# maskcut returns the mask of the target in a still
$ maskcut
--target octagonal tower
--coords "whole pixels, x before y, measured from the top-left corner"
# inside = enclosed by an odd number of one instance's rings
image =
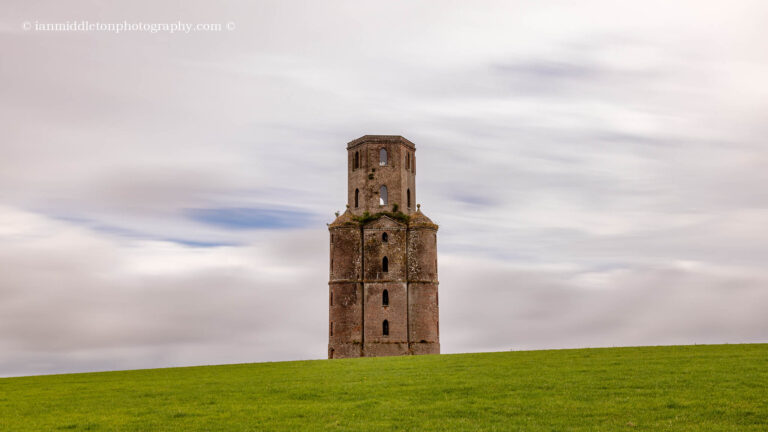
[[[336,358],[439,353],[439,330],[436,225],[422,213],[415,201],[415,144],[400,136],[367,135],[348,143],[348,209],[330,225],[329,332],[328,358]]]

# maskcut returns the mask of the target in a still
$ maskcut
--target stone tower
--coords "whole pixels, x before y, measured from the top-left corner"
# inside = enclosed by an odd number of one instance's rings
[[[328,358],[340,358],[421,354],[440,354],[439,331],[436,225],[422,213],[416,201],[415,175],[416,171],[415,144],[400,136],[367,135],[348,143],[348,202],[346,211],[330,224],[329,335]]]

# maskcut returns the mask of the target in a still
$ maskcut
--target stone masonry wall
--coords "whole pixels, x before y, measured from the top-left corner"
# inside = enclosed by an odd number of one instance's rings
[[[362,320],[363,300],[362,284],[360,280],[362,261],[360,253],[361,247],[361,232],[357,226],[330,228],[331,244],[331,263],[329,287],[329,358],[359,357],[362,352]]]

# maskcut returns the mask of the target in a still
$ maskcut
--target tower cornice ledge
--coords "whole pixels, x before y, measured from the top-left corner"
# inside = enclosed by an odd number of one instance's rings
[[[415,150],[415,144],[410,141],[402,136],[398,135],[365,135],[361,137],[351,141],[348,144],[347,149],[350,149],[359,145],[367,143],[399,143],[404,145],[414,150]]]

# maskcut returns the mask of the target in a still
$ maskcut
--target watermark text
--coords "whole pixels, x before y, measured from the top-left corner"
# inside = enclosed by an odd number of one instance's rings
[[[220,32],[233,31],[236,27],[234,22],[218,23],[189,23],[181,21],[169,22],[131,22],[127,21],[107,22],[80,20],[78,21],[50,22],[28,21],[22,22],[22,29],[26,31],[45,32],[108,32],[116,34],[134,32],[159,33],[166,33],[170,34],[179,33],[189,34],[195,32]]]

